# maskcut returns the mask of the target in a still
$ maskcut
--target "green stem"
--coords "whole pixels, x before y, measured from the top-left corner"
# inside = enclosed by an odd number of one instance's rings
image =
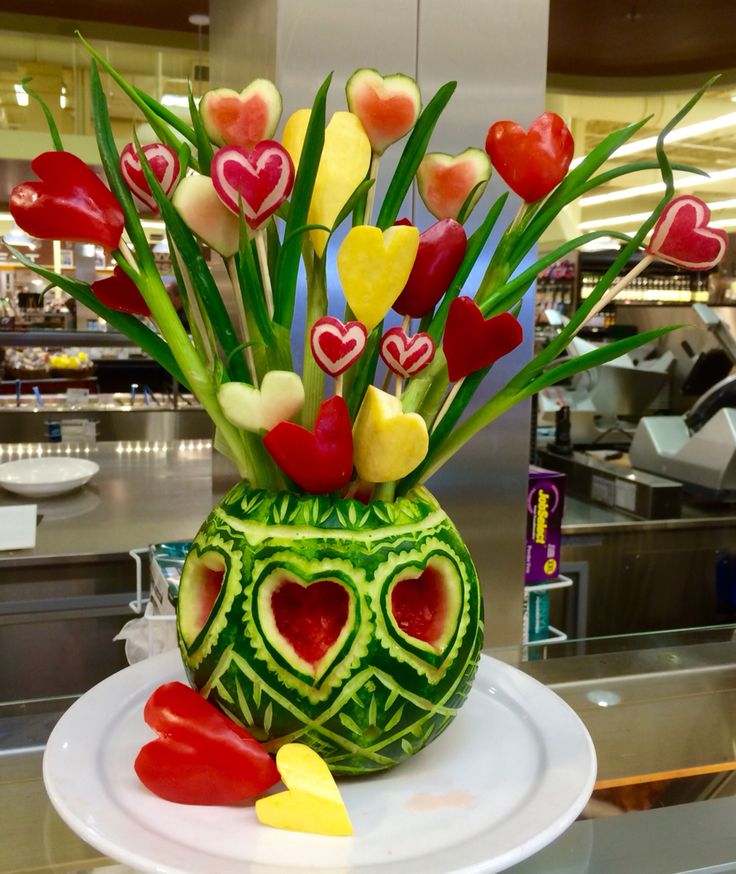
[[[392,481],[390,482],[380,483],[376,484],[373,492],[372,501],[376,501],[379,500],[390,503],[395,500],[396,486],[396,482]]]
[[[307,264],[307,301],[304,338],[303,379],[305,394],[305,402],[302,413],[302,422],[304,426],[311,429],[324,396],[325,375],[315,361],[311,351],[310,335],[312,327],[316,321],[325,315],[327,310],[326,261],[314,255],[310,269]]]

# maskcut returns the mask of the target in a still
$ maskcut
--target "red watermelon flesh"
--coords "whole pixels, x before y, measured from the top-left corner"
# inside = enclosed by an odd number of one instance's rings
[[[442,153],[428,153],[421,162],[417,174],[417,182],[419,193],[427,208],[437,219],[451,218],[457,219],[461,209],[475,188],[472,201],[472,207],[481,196],[491,174],[491,164],[485,152],[475,148],[469,148],[456,156],[447,155]]]
[[[286,580],[271,595],[271,605],[274,621],[279,632],[293,648],[300,658],[314,666],[318,663],[339,637],[348,620],[349,606],[349,596],[344,587],[338,583],[330,580],[322,580],[305,586]]]
[[[421,107],[421,98],[417,84],[413,79],[402,74],[383,76],[374,69],[364,68],[355,72],[347,82],[346,93],[349,108],[360,120],[370,141],[372,149],[377,155],[382,155],[386,148],[407,134],[415,124]]]
[[[441,571],[430,564],[418,577],[399,580],[394,587],[391,594],[391,609],[396,623],[404,633],[434,646],[438,644],[446,629],[448,604],[447,591]]]

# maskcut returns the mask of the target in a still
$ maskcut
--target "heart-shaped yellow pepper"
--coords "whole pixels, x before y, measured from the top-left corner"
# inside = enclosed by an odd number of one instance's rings
[[[324,225],[331,228],[339,213],[357,186],[366,178],[371,160],[371,145],[359,119],[350,112],[335,112],[326,128],[324,145],[315,181],[307,223]],[[294,113],[285,124],[282,141],[296,168],[299,162],[311,113],[310,109],[302,109]],[[321,257],[329,238],[327,232],[313,229],[310,234],[316,254]]]
[[[427,454],[429,438],[425,420],[416,413],[403,413],[400,399],[373,386],[369,386],[355,421],[353,430],[354,452],[354,464],[360,478],[368,482],[390,482],[404,477],[418,466]]]
[[[303,744],[291,743],[279,748],[276,758],[276,764],[282,779],[288,788],[285,792],[269,795],[256,801],[256,815],[261,823],[277,828],[327,835],[343,836],[352,834],[352,825],[336,784],[326,764],[318,754]]]
[[[419,243],[419,230],[411,226],[393,226],[384,231],[372,226],[365,225],[352,228],[341,245],[337,257],[337,268],[347,302],[358,320],[364,324],[369,331],[383,319],[405,286],[414,263]]]

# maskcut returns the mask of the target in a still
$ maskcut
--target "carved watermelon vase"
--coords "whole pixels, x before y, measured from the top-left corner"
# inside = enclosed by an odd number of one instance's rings
[[[358,774],[389,768],[422,749],[448,726],[469,693],[482,645],[482,605],[476,570],[457,530],[431,494],[421,488],[388,504],[252,490],[244,482],[234,487],[208,517],[193,542],[182,573],[178,606],[178,633],[183,660],[191,682],[202,694],[274,750],[288,741],[304,742],[321,754],[335,774]]]

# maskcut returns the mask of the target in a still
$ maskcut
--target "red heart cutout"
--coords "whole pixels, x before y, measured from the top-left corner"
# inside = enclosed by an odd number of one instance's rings
[[[59,151],[41,153],[31,163],[31,168],[41,181],[24,182],[14,187],[10,195],[9,208],[16,223],[30,235],[38,238],[97,243],[110,251],[118,247],[124,224],[123,210],[115,197],[88,165],[71,153]]]
[[[311,583],[305,586],[288,580],[280,584],[271,597],[271,606],[276,626],[279,632],[290,644],[301,659],[313,665],[317,664],[339,637],[348,619],[349,607],[349,596],[344,587],[337,582],[326,580]]]
[[[393,305],[393,309],[399,314],[419,318],[432,311],[449,286],[456,274],[464,257],[467,245],[467,238],[463,227],[453,219],[447,218],[437,222],[420,234],[418,251],[407,284]],[[403,219],[395,224],[411,224]]]
[[[105,279],[95,281],[91,286],[93,292],[99,301],[113,310],[150,317],[150,310],[137,286],[120,267],[116,266],[113,271],[113,275]]]
[[[294,179],[294,167],[289,153],[277,142],[265,139],[249,152],[239,146],[226,146],[217,150],[211,162],[211,178],[218,195],[227,208],[239,216],[241,200],[245,220],[252,229],[258,228],[283,202],[291,192]]]
[[[392,372],[404,378],[414,375],[426,367],[431,361],[435,352],[435,343],[430,335],[422,332],[409,338],[401,327],[395,327],[388,330],[381,339],[380,352],[381,357]]]
[[[726,251],[728,244],[728,235],[725,230],[707,227],[711,212],[705,202],[693,195],[683,195],[673,199],[667,204],[659,218],[646,249],[646,253],[661,260],[691,270],[710,270],[720,262]]]
[[[443,341],[443,349],[447,362],[450,381],[454,382],[474,372],[490,365],[517,347],[523,339],[522,326],[511,313],[504,313],[486,320],[472,298],[462,296],[455,299],[450,306]]]
[[[263,440],[265,447],[283,471],[304,490],[317,494],[329,493],[343,488],[349,480],[353,470],[353,448],[351,423],[348,408],[343,398],[336,396],[322,402],[316,418],[313,432],[293,422],[282,422],[266,434]]]
[[[134,763],[136,774],[148,789],[165,800],[187,804],[232,804],[263,793],[280,779],[274,762],[259,743],[245,730],[225,716],[197,692],[182,683],[172,682],[159,687],[149,698],[144,709],[144,720],[160,737],[142,747]]]
[[[128,142],[120,154],[120,168],[121,174],[127,186],[140,202],[151,211],[158,212],[158,206],[142,170],[139,157],[133,144]],[[155,176],[167,196],[172,192],[178,181],[180,167],[177,153],[171,148],[161,143],[154,143],[143,146],[142,150]]]
[[[391,592],[391,611],[398,627],[406,634],[434,646],[441,640],[446,627],[448,602],[446,588],[440,571],[437,567],[428,566],[415,579],[401,579],[394,586]]]
[[[361,322],[351,321],[346,324],[334,317],[326,316],[317,320],[313,326],[310,337],[313,357],[320,368],[334,377],[347,370],[360,356],[364,350],[367,338],[367,330]]]
[[[510,121],[499,121],[490,126],[486,140],[485,147],[494,167],[510,188],[529,204],[544,197],[559,184],[566,174],[574,153],[574,143],[571,133],[562,119],[555,113],[545,112],[536,119],[526,132],[518,123]]]

